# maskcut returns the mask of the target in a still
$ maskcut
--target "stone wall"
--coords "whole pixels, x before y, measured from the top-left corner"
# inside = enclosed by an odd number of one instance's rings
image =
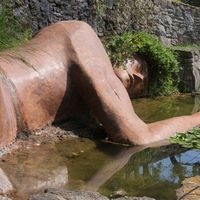
[[[152,33],[158,36],[165,44],[170,45],[176,45],[195,44],[200,45],[200,8],[191,6],[187,4],[179,3],[163,0],[152,0],[144,1],[136,0],[135,3],[137,2],[136,7],[138,8],[139,12],[135,15],[137,19],[137,25],[136,30],[144,29],[148,29]],[[147,10],[143,15],[141,12],[141,10]]]
[[[47,26],[58,21],[65,20],[82,20],[87,22],[95,29],[99,36],[107,37],[115,33],[120,34],[126,31],[132,31],[145,30],[156,35],[167,45],[194,44],[200,45],[200,8],[181,3],[176,3],[169,0],[67,0],[9,0],[2,0],[6,2],[5,5],[12,12],[17,20],[24,26],[31,26],[34,33],[43,27]]]
[[[35,33],[42,28],[47,26],[53,23],[63,20],[71,20],[73,19],[86,21],[89,17],[89,8],[88,1],[86,0],[32,0],[4,0],[4,2],[6,9],[13,13],[13,14],[15,18],[22,26],[29,27],[33,30],[33,34]]]
[[[200,91],[200,50],[198,49],[190,49],[186,50],[177,50],[178,54],[179,54],[180,70],[180,81],[179,88],[181,92],[189,92],[194,91],[199,93]]]

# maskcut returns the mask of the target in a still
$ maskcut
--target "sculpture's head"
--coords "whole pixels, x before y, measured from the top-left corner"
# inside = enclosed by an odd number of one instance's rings
[[[116,75],[121,81],[125,87],[131,99],[132,98],[145,96],[147,95],[148,85],[148,69],[145,61],[142,60],[139,56],[135,55],[130,59],[129,58],[126,64],[126,67],[122,66],[113,68]]]

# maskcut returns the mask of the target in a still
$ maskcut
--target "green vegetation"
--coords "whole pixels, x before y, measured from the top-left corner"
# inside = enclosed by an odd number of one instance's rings
[[[26,29],[26,30],[22,28],[20,24],[12,17],[8,15],[4,9],[1,9],[0,12],[0,51],[4,51],[3,50],[12,48],[24,43],[26,41],[30,38],[31,34],[30,30]]]
[[[107,42],[106,47],[109,56],[113,65],[117,66],[125,64],[126,60],[136,54],[140,55],[147,62],[149,70],[149,95],[153,96],[154,95],[169,95],[178,92],[177,85],[179,80],[178,73],[178,67],[177,54],[172,50],[166,47],[154,36],[150,35],[145,32],[139,32],[135,34],[129,33],[125,33],[120,36],[117,35],[113,37]]]
[[[92,8],[91,13],[96,16],[98,16],[101,20],[103,17],[104,15],[105,17],[106,5],[104,0],[92,0]]]
[[[200,49],[200,46],[195,44],[190,44],[192,45],[183,45],[171,46],[170,48],[174,50],[187,50],[196,49]]]
[[[193,129],[183,133],[177,133],[173,136],[170,139],[170,140],[172,143],[176,143],[182,145],[183,147],[190,148],[200,149],[200,128],[197,128]]]
[[[172,2],[181,2],[181,0],[172,0]]]

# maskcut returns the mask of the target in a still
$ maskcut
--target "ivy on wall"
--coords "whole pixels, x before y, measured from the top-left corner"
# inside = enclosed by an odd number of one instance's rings
[[[156,37],[146,33],[147,32],[139,32],[134,34],[130,33],[125,33],[121,35],[122,36],[117,35],[111,38],[107,41],[105,45],[109,56],[112,62],[112,64],[116,66],[123,65],[126,60],[132,57],[135,53],[141,56],[147,63],[149,71],[149,95],[168,95],[173,94],[178,92],[178,83],[179,79],[178,72],[179,70],[177,58],[177,54],[173,51],[169,49],[160,42]]]

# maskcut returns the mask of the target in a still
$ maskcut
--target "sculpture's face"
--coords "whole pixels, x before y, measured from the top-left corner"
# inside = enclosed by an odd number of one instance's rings
[[[147,95],[148,81],[148,71],[146,63],[139,58],[138,56],[134,56],[134,58],[133,59],[129,59],[127,63],[126,64],[126,68],[125,70],[123,66],[121,66],[113,69],[115,73],[122,82],[127,90],[128,94],[129,94],[130,98],[145,96]]]

